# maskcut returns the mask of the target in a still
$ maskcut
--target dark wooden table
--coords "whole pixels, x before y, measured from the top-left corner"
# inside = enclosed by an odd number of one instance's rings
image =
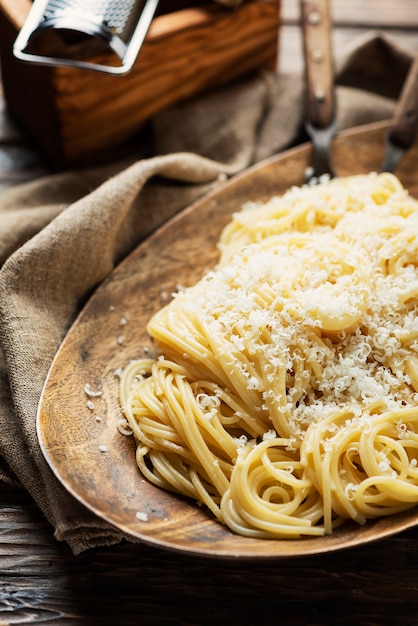
[[[90,550],[75,558],[66,544],[56,542],[51,528],[25,491],[0,484],[0,624],[109,624],[154,626],[165,625],[243,624],[292,625],[355,624],[365,626],[389,624],[418,625],[418,529],[354,549],[325,555],[256,563],[195,558],[164,551],[145,545],[123,544],[115,547]],[[337,47],[363,32],[375,28],[383,29],[412,49],[418,49],[418,14],[416,0],[334,0],[333,7],[335,27],[334,39]],[[0,97],[0,190],[38,176],[49,171],[39,153],[13,124]],[[281,41],[281,64],[297,71],[301,66],[297,5],[296,0],[283,0],[284,24]]]

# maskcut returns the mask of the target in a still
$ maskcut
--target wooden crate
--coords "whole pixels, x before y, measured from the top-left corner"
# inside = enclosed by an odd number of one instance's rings
[[[12,53],[13,44],[30,8],[31,0],[1,0],[0,5],[0,49],[4,94],[11,115],[27,132],[40,147],[53,167],[59,169],[89,165],[109,160],[119,154],[121,148],[142,132],[147,120],[158,111],[211,88],[225,84],[258,68],[276,69],[278,61],[278,41],[280,17],[280,0],[248,0],[233,10],[212,2],[191,3],[171,2],[170,12],[158,14],[154,19],[136,63],[130,73],[120,76],[73,68],[41,66],[17,60]]]

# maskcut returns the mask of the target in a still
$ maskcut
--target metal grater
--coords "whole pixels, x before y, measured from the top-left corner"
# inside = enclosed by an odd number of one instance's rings
[[[139,53],[160,0],[34,0],[33,4],[26,20],[14,44],[13,52],[18,59],[40,64],[81,68],[116,74],[123,74],[130,71]],[[117,64],[95,63],[74,55],[84,47],[77,45],[81,42],[88,44],[92,50],[113,52],[112,58],[117,60]]]

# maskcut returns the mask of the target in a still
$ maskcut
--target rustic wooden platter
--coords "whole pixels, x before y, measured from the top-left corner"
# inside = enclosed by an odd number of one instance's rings
[[[146,324],[151,315],[164,304],[178,285],[192,285],[217,259],[216,242],[221,230],[232,214],[247,200],[264,199],[303,182],[304,170],[310,161],[311,147],[304,145],[262,163],[229,181],[220,189],[194,204],[163,226],[133,252],[95,292],[65,339],[52,365],[40,402],[37,425],[39,438],[44,455],[57,477],[70,492],[97,515],[128,534],[145,542],[177,551],[214,557],[264,559],[321,553],[351,547],[399,532],[418,523],[418,508],[397,516],[368,523],[363,526],[347,524],[330,537],[295,540],[257,540],[234,535],[192,502],[158,489],[143,479],[135,464],[133,439],[118,432],[116,422],[121,415],[118,402],[118,371],[134,359],[143,356],[153,348],[146,332]],[[380,123],[339,134],[334,146],[334,163],[339,175],[377,171],[383,156],[386,124]],[[402,162],[398,172],[399,179],[418,198],[418,146]],[[85,384],[102,392],[101,396],[89,397],[84,390]],[[142,521],[136,513],[146,514],[148,521]]]

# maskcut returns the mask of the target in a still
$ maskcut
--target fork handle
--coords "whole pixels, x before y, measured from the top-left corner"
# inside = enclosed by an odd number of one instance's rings
[[[329,0],[300,0],[302,33],[303,37],[303,49],[305,65],[306,111],[307,121],[317,128],[326,128],[333,123],[335,115],[334,72],[333,63],[331,27],[331,16]]]
[[[412,63],[395,109],[391,126],[389,132],[389,138],[391,142],[400,147],[408,150],[414,143],[418,133],[418,55],[416,55]]]

